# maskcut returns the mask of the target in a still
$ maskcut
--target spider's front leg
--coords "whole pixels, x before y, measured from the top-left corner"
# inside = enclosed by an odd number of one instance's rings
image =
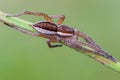
[[[49,38],[46,42],[49,48],[51,48],[62,47],[62,45],[58,44],[53,45],[50,43],[54,41],[51,41]]]
[[[75,30],[75,35],[76,35],[82,38],[88,43],[92,45],[97,47],[98,49],[102,49],[93,41],[94,40],[85,34],[76,29]]]

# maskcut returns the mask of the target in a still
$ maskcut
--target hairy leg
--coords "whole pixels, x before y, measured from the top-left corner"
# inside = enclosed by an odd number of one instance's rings
[[[6,25],[19,31],[33,36],[38,36],[40,34],[36,32],[31,32],[18,27],[13,25],[10,25],[6,23],[3,23]]]
[[[23,15],[24,14],[31,15],[44,17],[46,21],[47,19],[48,22],[52,22],[51,18],[46,14],[42,13],[40,13],[29,11],[24,11],[13,15],[13,17],[17,17]]]
[[[48,39],[47,42],[48,47],[51,48],[61,47],[63,46],[59,44],[53,45],[51,43],[52,41]]]
[[[92,45],[97,46],[97,48],[101,49],[93,40],[92,38],[91,38],[85,34],[79,31],[80,30],[75,30],[75,34],[80,37],[81,37],[88,43]]]
[[[65,18],[65,16],[63,15],[52,15],[48,16],[52,19],[54,18],[58,18],[57,24],[59,25],[62,24]]]

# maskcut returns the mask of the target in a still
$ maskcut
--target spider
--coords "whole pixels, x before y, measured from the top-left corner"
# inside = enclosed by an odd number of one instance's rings
[[[88,36],[76,29],[74,29],[71,27],[64,25],[62,25],[63,21],[64,21],[65,17],[64,15],[48,15],[44,13],[40,13],[29,11],[24,11],[17,14],[12,15],[14,16],[8,15],[10,17],[16,17],[20,16],[24,14],[38,16],[45,17],[43,18],[47,21],[39,21],[35,23],[29,25],[33,27],[32,28],[36,30],[36,32],[34,33],[24,30],[20,28],[16,28],[16,29],[25,33],[30,34],[34,36],[38,36],[43,37],[48,39],[47,41],[48,47],[52,48],[56,47],[60,47],[63,45],[59,45],[55,44],[57,45],[52,45],[51,42],[57,43],[58,41],[55,39],[57,35],[58,36],[64,38],[70,38],[76,36],[76,39],[79,37],[83,38],[86,42],[96,46],[95,42]],[[54,18],[58,18],[57,23],[55,23],[51,20]],[[37,35],[36,33],[37,31]]]

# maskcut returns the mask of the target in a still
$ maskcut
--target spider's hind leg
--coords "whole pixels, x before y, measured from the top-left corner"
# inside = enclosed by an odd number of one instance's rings
[[[48,16],[52,19],[54,18],[58,18],[57,24],[59,25],[62,24],[65,18],[65,16],[63,15],[52,15]]]
[[[7,23],[3,23],[6,25],[19,31],[30,35],[33,36],[38,36],[39,34],[40,33],[28,31],[24,29],[18,27],[14,25],[11,25]]]
[[[12,15],[14,16],[8,15],[8,17],[16,17],[20,16],[24,14],[31,15],[45,17],[43,18],[49,22],[52,22],[51,18],[46,14],[42,13],[40,13],[29,11],[24,11],[19,13]]]

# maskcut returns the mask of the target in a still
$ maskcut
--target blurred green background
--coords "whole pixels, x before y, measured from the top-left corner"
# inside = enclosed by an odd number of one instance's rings
[[[118,73],[104,66],[92,59],[87,56],[73,50],[64,46],[65,47],[51,49],[47,47],[46,43],[46,39],[35,37],[30,36],[22,33],[18,31],[12,29],[0,23],[0,80],[120,80],[120,73]],[[92,37],[97,43],[101,45],[101,47],[117,58],[119,61],[120,59],[120,0],[0,0],[0,10],[8,13],[13,14],[20,12],[24,10],[28,10],[38,12],[42,12],[48,14],[54,15],[55,14],[64,14],[66,17],[64,24],[71,26],[78,29]],[[44,19],[32,16],[21,16],[21,18],[34,22],[38,21]]]

